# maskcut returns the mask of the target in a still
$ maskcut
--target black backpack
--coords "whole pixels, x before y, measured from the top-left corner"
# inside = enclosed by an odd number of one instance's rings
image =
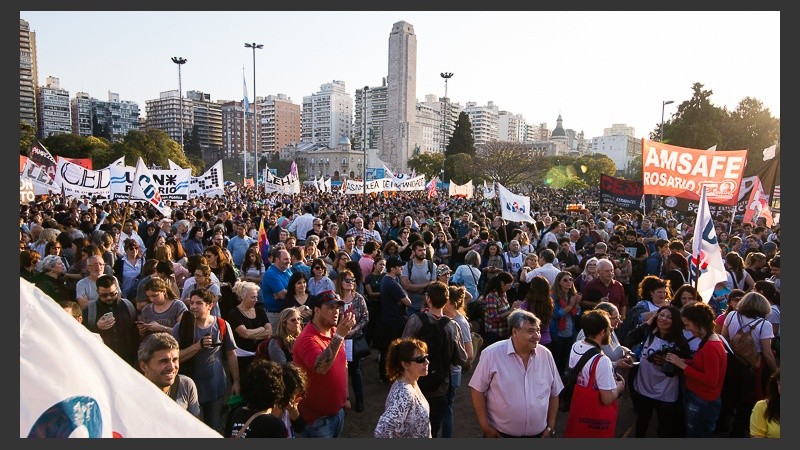
[[[585,352],[573,368],[565,370],[563,378],[564,382],[563,381],[564,386],[562,390],[559,394],[559,410],[565,412],[569,412],[571,401],[578,376],[587,362],[596,355],[601,353],[600,347],[595,343],[593,347]]]
[[[429,357],[428,375],[418,378],[418,385],[423,392],[433,392],[449,382],[450,374],[450,362],[452,358],[452,352],[451,348],[448,344],[445,328],[450,322],[450,318],[443,316],[435,323],[431,321],[427,313],[421,312],[416,315],[421,319],[422,326],[416,337],[427,344]]]

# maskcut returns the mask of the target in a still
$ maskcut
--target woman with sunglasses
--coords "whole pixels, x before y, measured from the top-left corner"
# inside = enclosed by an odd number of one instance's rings
[[[340,308],[340,316],[344,316],[347,311],[354,311],[356,322],[345,337],[345,340],[350,340],[352,345],[354,339],[363,337],[363,334],[369,322],[369,315],[367,305],[363,295],[356,291],[357,279],[351,270],[342,270],[338,275],[335,284],[335,291],[345,303]],[[364,409],[364,398],[361,359],[353,357],[347,364],[348,370],[348,376],[351,382],[356,400],[354,408],[356,412],[362,412]]]
[[[394,340],[389,346],[385,363],[387,379],[393,382],[386,399],[385,409],[379,419],[374,432],[374,437],[381,438],[431,438],[431,429],[429,417],[430,408],[417,383],[419,377],[427,375],[429,363],[426,342],[413,338],[400,338]]]
[[[284,309],[291,308],[295,308],[301,313],[304,323],[308,323],[311,315],[311,310],[306,304],[311,294],[308,288],[309,284],[309,280],[305,274],[300,271],[295,271],[290,277],[287,287],[287,293],[281,301],[281,307]]]
[[[315,295],[327,290],[335,290],[335,288],[333,280],[328,273],[327,267],[322,259],[316,257],[311,264],[311,275],[312,275],[308,281],[308,291],[311,295]],[[344,262],[349,261],[349,257],[343,252],[338,252],[336,261],[338,262],[343,259],[347,259],[341,263],[343,269]]]

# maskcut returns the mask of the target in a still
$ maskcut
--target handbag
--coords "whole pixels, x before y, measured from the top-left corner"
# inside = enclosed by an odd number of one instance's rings
[[[360,333],[360,335],[352,339],[352,348],[353,360],[361,359],[366,357],[370,355],[371,351],[369,346],[364,335]]]
[[[596,367],[601,357],[596,357],[593,362],[590,369],[590,378],[586,387],[575,384],[571,406],[567,421],[564,437],[603,438],[611,438],[615,437],[616,424],[618,412],[618,399],[605,406],[600,399],[600,392],[595,386]]]
[[[259,416],[270,413],[267,411],[259,411],[250,416],[247,420],[238,431],[234,438],[243,438],[245,432],[248,428],[252,421]]]

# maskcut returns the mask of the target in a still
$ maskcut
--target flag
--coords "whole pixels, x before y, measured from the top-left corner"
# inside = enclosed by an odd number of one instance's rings
[[[416,171],[415,168],[412,168],[412,171],[410,175],[410,178],[414,178],[418,175],[416,175]]]
[[[426,186],[428,199],[429,199],[436,195],[437,191],[436,187],[437,185],[438,177],[434,176]]]
[[[51,180],[55,180],[56,174],[57,161],[53,156],[38,140],[34,138],[34,142],[30,151],[29,158],[32,162],[42,167],[42,168],[47,174]]]
[[[716,144],[712,146],[707,149],[707,151],[716,151],[717,147],[717,144]]]
[[[771,227],[773,224],[773,217],[769,205],[768,199],[764,193],[763,186],[758,176],[755,176],[754,184],[750,191],[750,195],[747,204],[743,219],[743,223],[755,223],[756,219],[760,217],[764,217],[766,222],[766,226]]]
[[[328,193],[332,192],[332,188],[331,183],[332,178],[328,178],[327,180],[324,180],[323,185],[323,191],[327,193]]]
[[[690,259],[690,280],[696,287],[704,302],[708,302],[712,297],[716,284],[727,280],[727,273],[724,266],[723,258],[716,234],[714,224],[706,195],[705,185],[701,191],[694,231],[692,239],[692,255]]]
[[[243,69],[243,108],[245,116],[246,118],[249,111],[249,100],[248,98],[246,82],[244,74],[244,67]]]
[[[109,438],[190,438],[221,437],[218,433],[193,416],[122,359],[94,335],[33,284],[20,279],[20,426],[19,437],[65,438],[70,437]]]
[[[262,260],[265,266],[269,266],[270,264],[268,257],[268,253],[270,248],[270,245],[267,237],[267,233],[264,227],[264,220],[262,216],[258,232],[258,245]]]
[[[125,159],[124,155],[119,158],[111,163],[109,166],[125,166]]]
[[[767,161],[774,158],[776,155],[776,146],[774,143],[772,146],[765,148],[762,152],[763,157],[763,161]]]
[[[393,179],[395,178],[395,174],[382,162],[382,163],[384,170],[384,177],[387,178]]]
[[[181,170],[182,168],[176,163],[170,159],[168,158],[169,169],[172,170]]]
[[[145,164],[142,158],[139,156],[133,178],[131,190],[131,197],[144,198],[145,201],[154,207],[162,214],[168,218],[171,214],[171,210],[163,199],[156,185],[152,174],[149,168]]]
[[[290,168],[290,175],[295,176],[293,177],[298,177],[298,169],[295,160],[293,160],[291,165]]]
[[[494,182],[493,180],[492,185],[491,187],[487,186],[487,184],[485,180],[484,179],[483,186],[483,192],[484,198],[488,199],[495,198],[496,194],[495,191]]]
[[[530,198],[526,196],[518,195],[511,192],[498,182],[497,184],[497,190],[502,211],[502,218],[509,221],[520,222],[533,222],[530,212]]]

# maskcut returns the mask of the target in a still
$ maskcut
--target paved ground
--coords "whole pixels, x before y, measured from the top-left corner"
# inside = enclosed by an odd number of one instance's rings
[[[378,369],[376,357],[377,351],[373,349],[372,355],[362,361],[365,396],[365,410],[360,413],[351,410],[347,411],[343,433],[343,437],[357,438],[372,437],[375,426],[384,409],[385,400],[390,387],[390,383],[381,383],[378,378]],[[481,432],[471,402],[468,384],[472,371],[462,378],[462,385],[458,388],[455,401],[454,438],[481,437]],[[627,437],[633,434],[632,427],[635,421],[635,415],[631,401],[626,392],[619,401],[619,412],[617,430],[617,437]],[[562,436],[566,423],[566,413],[559,412],[556,427],[557,435]],[[652,421],[648,437],[655,437],[655,416]],[[351,390],[351,399],[355,397]]]

